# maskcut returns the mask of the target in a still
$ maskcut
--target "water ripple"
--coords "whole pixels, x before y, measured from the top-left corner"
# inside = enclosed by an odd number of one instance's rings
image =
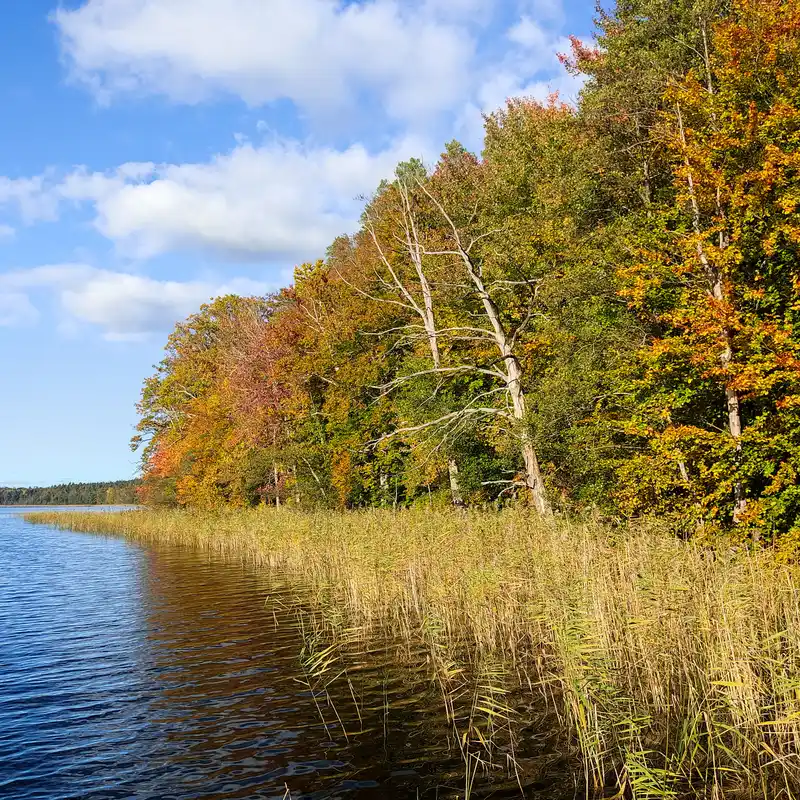
[[[65,800],[69,798],[137,798],[157,800],[208,798],[283,798],[289,789],[292,798],[406,798],[448,796],[448,788],[463,786],[461,760],[450,744],[450,730],[427,672],[410,656],[402,666],[390,642],[371,647],[348,664],[349,684],[340,681],[322,696],[308,687],[299,662],[303,644],[296,617],[297,596],[278,579],[184,551],[141,548],[119,540],[62,532],[27,524],[0,508],[0,545],[4,557],[0,580],[0,797],[16,800]]]

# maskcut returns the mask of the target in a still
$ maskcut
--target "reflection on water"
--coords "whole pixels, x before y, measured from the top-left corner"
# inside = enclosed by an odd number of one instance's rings
[[[159,685],[150,705],[150,721],[156,724],[171,776],[177,777],[187,796],[243,797],[283,795],[288,787],[293,797],[336,797],[355,792],[373,797],[410,797],[410,786],[424,787],[423,774],[433,769],[439,776],[447,764],[459,776],[460,758],[448,750],[447,722],[440,714],[427,674],[399,668],[391,648],[369,654],[359,663],[347,662],[351,682],[335,681],[327,692],[312,693],[299,659],[304,643],[295,606],[296,597],[274,577],[269,582],[240,567],[209,563],[200,555],[171,550],[145,552],[142,561],[148,655]],[[410,695],[431,695],[410,713],[396,714],[391,707]],[[386,722],[386,697],[393,699],[389,709],[391,725]]]
[[[297,608],[298,596],[278,576],[256,575],[241,566],[208,562],[203,555],[179,550],[143,549],[119,540],[67,533],[27,524],[0,508],[0,798],[338,798],[445,797],[463,791],[463,767],[436,688],[421,655],[401,658],[391,642],[348,654],[345,675],[338,664],[331,667],[332,682],[313,680],[300,657],[310,638]]]

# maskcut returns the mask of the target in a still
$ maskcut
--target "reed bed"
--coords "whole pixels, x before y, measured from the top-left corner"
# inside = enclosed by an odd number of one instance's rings
[[[800,601],[796,568],[777,563],[769,552],[730,551],[684,542],[649,526],[610,528],[594,522],[542,521],[521,510],[496,513],[437,510],[304,513],[287,510],[257,509],[209,514],[169,511],[30,513],[26,519],[79,531],[122,535],[139,541],[201,548],[219,556],[286,571],[313,590],[314,601],[329,618],[331,631],[386,629],[417,644],[422,640],[446,702],[464,691],[465,674],[473,675],[469,735],[491,752],[492,733],[526,725],[524,707],[549,706],[560,729],[563,746],[577,757],[586,796],[632,797],[640,800],[673,797],[795,798],[800,781]],[[513,755],[524,763],[524,751]]]

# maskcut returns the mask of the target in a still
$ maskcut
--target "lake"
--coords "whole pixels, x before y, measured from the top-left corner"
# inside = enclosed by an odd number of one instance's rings
[[[309,653],[314,644],[300,592],[276,575],[255,572],[241,565],[211,561],[205,555],[184,550],[144,547],[118,539],[71,533],[25,523],[16,508],[0,508],[0,797],[5,799],[122,798],[397,798],[464,796],[464,766],[424,659],[392,642],[370,643],[369,652],[350,652],[345,674],[337,666],[334,682],[309,675]]]

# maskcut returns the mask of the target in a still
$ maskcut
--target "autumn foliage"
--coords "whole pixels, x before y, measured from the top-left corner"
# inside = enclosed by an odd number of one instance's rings
[[[800,65],[800,6],[784,0],[680,1],[630,0],[599,16],[596,43],[573,41],[565,66],[586,79],[578,104],[517,98],[487,118],[484,151],[478,157],[452,141],[434,166],[404,162],[366,204],[359,231],[334,241],[323,259],[296,268],[294,285],[268,298],[219,298],[176,327],[157,373],[146,382],[140,403],[145,501],[210,507],[261,503],[346,507],[427,503],[530,503],[541,513],[593,509],[618,517],[655,513],[675,518],[683,532],[733,530],[743,538],[794,542],[800,507],[800,332]]]

